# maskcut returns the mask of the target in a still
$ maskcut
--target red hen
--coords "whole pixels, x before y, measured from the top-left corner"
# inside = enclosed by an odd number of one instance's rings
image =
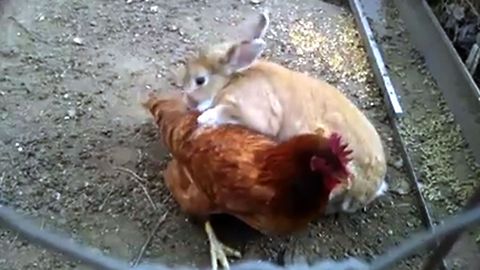
[[[184,211],[190,214],[205,218],[205,226],[211,246],[212,267],[217,269],[217,257],[224,267],[228,268],[227,255],[241,256],[238,252],[225,246],[218,241],[208,221],[208,215],[216,213],[225,213],[235,216],[252,227],[266,234],[286,234],[305,227],[311,220],[323,214],[331,190],[350,174],[345,166],[350,160],[347,145],[342,145],[340,136],[334,133],[327,138],[312,134],[298,135],[282,143],[278,143],[266,136],[237,125],[224,125],[217,127],[201,128],[197,127],[197,111],[188,111],[186,105],[178,98],[163,98],[152,95],[143,105],[150,111],[159,127],[163,142],[173,157],[164,173],[166,184],[176,200]]]

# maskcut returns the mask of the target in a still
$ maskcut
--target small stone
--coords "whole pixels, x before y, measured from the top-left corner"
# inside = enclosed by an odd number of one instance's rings
[[[167,31],[173,32],[178,31],[179,27],[178,29],[178,26],[172,24],[167,26]]]
[[[67,112],[68,116],[71,118],[75,117],[76,113],[76,111],[73,107],[71,110],[70,108]]]
[[[392,192],[402,196],[405,195],[409,194],[411,192],[411,188],[409,183],[408,183],[406,179],[399,179],[399,180],[395,186],[392,186],[391,191]]]
[[[391,230],[389,230],[387,231],[388,235],[393,235],[393,231]]]
[[[79,37],[75,37],[74,39],[73,37],[73,43],[77,45],[84,45],[84,43],[83,39]]]
[[[159,11],[159,7],[156,5],[152,6],[151,5],[150,10],[151,12],[156,13]]]
[[[250,0],[250,3],[255,5],[259,4],[263,2],[263,0]]]
[[[404,159],[400,158],[394,162],[393,163],[392,165],[397,169],[401,169],[403,166],[403,160]]]

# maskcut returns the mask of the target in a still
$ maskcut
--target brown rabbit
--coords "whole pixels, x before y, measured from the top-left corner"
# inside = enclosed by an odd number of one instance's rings
[[[180,78],[186,101],[199,110],[203,111],[209,108],[216,94],[228,84],[231,79],[232,75],[237,74],[246,69],[258,58],[267,45],[263,39],[269,24],[269,18],[266,12],[261,14],[256,14],[255,18],[250,18],[244,21],[235,29],[238,37],[237,40],[225,42],[204,48],[200,49],[197,53],[192,55],[188,58],[184,67],[180,71]],[[229,60],[224,56],[230,48],[242,42],[248,42],[248,46],[243,47],[241,55],[233,56],[231,60],[239,62],[233,62],[225,63]],[[239,51],[231,52],[238,53]]]
[[[196,120],[202,125],[218,125],[228,123],[240,124],[283,141],[295,135],[313,132],[328,136],[333,132],[339,132],[350,146],[353,160],[348,167],[353,176],[347,181],[349,185],[340,186],[331,193],[328,213],[340,211],[352,212],[366,206],[388,189],[385,179],[387,165],[382,142],[375,128],[361,111],[337,89],[325,82],[308,76],[303,73],[293,71],[275,63],[258,59],[265,48],[264,36],[269,24],[269,16],[262,12],[256,19],[256,23],[249,21],[251,32],[238,42],[222,43],[201,51],[187,61],[184,79],[185,98],[203,112]]]

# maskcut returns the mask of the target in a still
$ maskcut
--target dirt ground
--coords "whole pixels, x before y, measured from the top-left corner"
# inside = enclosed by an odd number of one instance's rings
[[[203,229],[181,213],[164,186],[161,174],[168,156],[159,144],[156,129],[138,103],[137,92],[142,87],[165,88],[173,66],[195,44],[218,41],[253,8],[270,8],[272,18],[271,29],[267,35],[269,48],[265,56],[292,68],[304,71],[333,83],[355,101],[374,122],[384,140],[389,161],[388,180],[393,189],[366,211],[351,216],[329,217],[312,223],[308,230],[288,237],[269,237],[256,234],[238,222],[225,218],[215,220],[214,227],[222,240],[243,252],[243,259],[266,259],[283,265],[304,257],[309,261],[325,257],[340,258],[353,255],[369,259],[398,243],[415,231],[423,228],[414,195],[410,190],[392,134],[380,92],[374,81],[351,14],[345,7],[316,0],[267,1],[255,6],[249,1],[227,0],[223,1],[191,0],[170,1],[138,0],[116,1],[84,0],[1,1],[0,34],[0,201],[33,216],[38,225],[46,229],[58,229],[66,235],[114,256],[133,261],[161,216],[167,213],[165,222],[161,224],[142,259],[170,264],[185,264],[204,267],[209,265],[209,249]],[[88,269],[19,239],[15,233],[0,229],[0,269]],[[415,257],[399,265],[397,269],[417,269],[419,258]]]

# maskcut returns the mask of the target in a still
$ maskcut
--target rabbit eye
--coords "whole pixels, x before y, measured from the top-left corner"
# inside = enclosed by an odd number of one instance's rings
[[[195,82],[197,86],[200,86],[205,84],[207,80],[206,81],[206,77],[202,76],[200,77],[195,78]]]

